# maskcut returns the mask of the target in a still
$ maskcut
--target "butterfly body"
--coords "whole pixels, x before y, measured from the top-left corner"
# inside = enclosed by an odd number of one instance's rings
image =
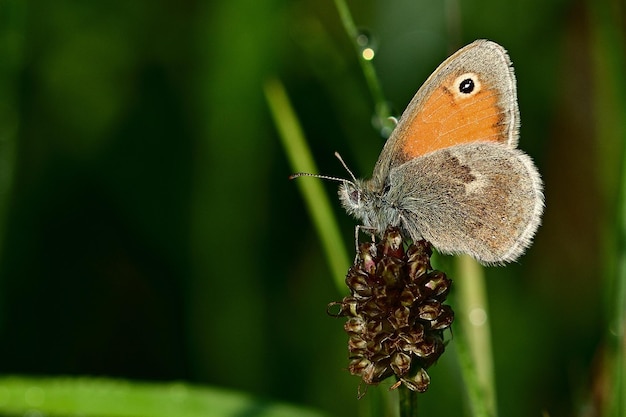
[[[466,253],[485,264],[499,264],[516,260],[530,244],[539,224],[543,208],[542,181],[531,159],[517,148],[519,120],[515,79],[509,58],[502,47],[490,41],[479,40],[461,49],[441,64],[418,91],[408,106],[385,145],[377,162],[371,179],[343,183],[339,190],[340,201],[348,213],[356,217],[367,227],[381,234],[388,226],[400,226],[413,240],[426,239],[441,252],[451,254]]]

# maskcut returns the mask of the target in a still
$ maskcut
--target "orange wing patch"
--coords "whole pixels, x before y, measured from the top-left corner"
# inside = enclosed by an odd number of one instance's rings
[[[498,104],[498,94],[496,90],[476,82],[476,90],[466,96],[458,91],[460,76],[454,79],[452,83],[447,82],[434,91],[421,107],[418,113],[413,116],[403,134],[401,145],[405,161],[437,150],[465,143],[489,141],[507,143],[507,138],[502,115],[503,111]]]

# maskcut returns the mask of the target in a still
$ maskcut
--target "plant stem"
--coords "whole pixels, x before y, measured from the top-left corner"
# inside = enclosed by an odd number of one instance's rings
[[[613,239],[605,240],[611,244],[605,252],[609,258],[606,264],[616,267],[607,269],[606,278],[606,290],[608,326],[605,338],[606,359],[605,364],[606,381],[597,381],[598,385],[607,387],[606,404],[602,404],[603,416],[609,417],[624,417],[626,408],[626,212],[626,130],[622,121],[626,110],[626,84],[623,75],[626,70],[626,61],[623,51],[622,35],[624,28],[623,20],[617,17],[610,3],[590,1],[587,2],[589,10],[591,42],[591,55],[593,67],[593,107],[598,110],[594,116],[596,140],[600,158],[598,164],[604,198],[617,208],[616,213],[605,226],[605,234]],[[615,146],[622,146],[622,155],[616,155]],[[617,166],[622,171],[615,176]],[[617,199],[614,199],[616,188],[618,192]]]
[[[389,106],[386,100],[372,61],[373,56],[366,57],[363,46],[359,41],[359,37],[363,35],[357,28],[345,0],[334,0],[343,26],[357,53],[359,63],[363,72],[365,79],[375,104],[375,112],[380,128],[389,127],[389,133],[393,128],[393,123],[389,119],[391,115]]]
[[[467,387],[470,401],[475,416],[496,416],[497,412],[491,341],[484,270],[479,264],[467,255],[455,257],[457,264],[456,273],[459,278],[455,282],[457,288],[459,303],[457,310],[457,320],[461,328],[461,333],[455,339],[459,347],[459,353],[461,357],[461,366]]]
[[[409,389],[404,385],[400,385],[398,388],[399,393],[399,397],[400,417],[418,417],[417,399],[419,394],[416,392]]]
[[[323,189],[320,181],[307,181],[297,181],[306,202],[306,206],[309,211],[321,240],[337,287],[340,293],[346,293],[345,274],[350,263],[346,248],[343,243],[337,222],[327,195]],[[277,80],[273,79],[267,81],[264,86],[265,95],[285,150],[292,167],[298,172],[306,172],[315,173],[317,170],[300,125],[282,84]]]

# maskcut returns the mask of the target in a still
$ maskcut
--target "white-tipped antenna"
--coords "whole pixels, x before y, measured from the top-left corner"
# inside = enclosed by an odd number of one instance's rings
[[[338,152],[335,152],[335,155],[352,178],[352,181],[342,178],[324,175],[308,173],[300,172],[302,173],[295,173],[289,176],[289,179],[293,179],[304,176],[308,177],[312,177],[334,181],[341,182],[346,182],[355,185],[356,179],[352,172],[347,166],[343,160]]]

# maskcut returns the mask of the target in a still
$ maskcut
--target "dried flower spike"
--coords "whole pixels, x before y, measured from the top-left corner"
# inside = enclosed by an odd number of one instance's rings
[[[328,305],[339,306],[339,312],[334,315],[349,318],[343,327],[349,336],[348,345],[350,357],[349,371],[354,375],[360,376],[365,383],[374,385],[393,375],[399,380],[391,388],[393,389],[402,384],[414,391],[425,392],[431,380],[425,369],[436,362],[445,349],[443,333],[453,323],[454,313],[448,305],[444,305],[451,283],[444,273],[432,269],[430,262],[432,250],[427,242],[419,241],[404,249],[404,240],[398,228],[388,228],[379,244],[369,243],[361,244],[356,262],[349,270],[345,280],[352,293],[339,302]]]

